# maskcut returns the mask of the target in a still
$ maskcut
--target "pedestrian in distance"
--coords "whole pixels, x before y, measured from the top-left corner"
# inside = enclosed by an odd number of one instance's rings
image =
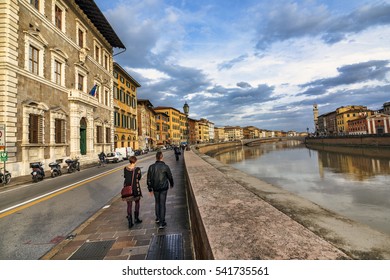
[[[179,159],[179,155],[181,155],[181,152],[179,147],[177,146],[174,147],[174,152],[176,160],[177,162]]]
[[[105,165],[106,159],[106,155],[103,150],[98,156],[99,156],[99,167],[102,166],[104,167]]]
[[[147,177],[147,185],[150,195],[154,195],[155,201],[155,209],[156,221],[159,225],[159,229],[162,229],[166,227],[165,215],[166,213],[166,203],[167,195],[169,187],[173,188],[174,184],[173,177],[170,169],[168,165],[164,163],[163,158],[163,154],[160,150],[156,154],[156,162],[149,166]]]
[[[127,212],[128,228],[132,228],[134,224],[138,224],[143,222],[139,219],[140,209],[140,202],[142,195],[142,193],[140,185],[140,181],[142,177],[141,170],[139,167],[136,167],[137,158],[134,156],[129,157],[129,164],[124,169],[124,186],[132,185],[132,195],[123,199],[127,202]],[[135,203],[134,216],[134,222],[133,224],[132,208],[133,202]]]

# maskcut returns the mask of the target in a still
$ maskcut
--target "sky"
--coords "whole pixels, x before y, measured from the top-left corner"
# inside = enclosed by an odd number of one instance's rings
[[[138,99],[149,99],[153,106],[169,106],[182,111],[185,101],[190,107],[189,117],[195,119],[206,118],[217,126],[255,126],[261,129],[277,130],[314,131],[313,104],[318,105],[320,115],[333,111],[342,106],[362,105],[374,110],[381,109],[384,103],[390,101],[390,0],[357,0],[349,1],[331,0],[271,0],[141,0],[94,0],[125,46],[127,50],[114,49],[114,60],[142,85],[137,92]]]

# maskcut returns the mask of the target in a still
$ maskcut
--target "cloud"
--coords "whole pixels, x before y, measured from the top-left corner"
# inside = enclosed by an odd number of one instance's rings
[[[390,24],[390,3],[378,3],[364,6],[348,14],[340,15],[334,15],[323,5],[307,5],[307,0],[304,6],[296,2],[281,5],[278,3],[270,8],[268,14],[264,15],[267,19],[266,24],[260,22],[257,31],[257,39],[256,48],[264,50],[274,43],[294,39],[305,37],[321,37],[326,44],[334,44],[346,38],[348,34],[358,33],[372,27],[386,25]]]
[[[386,77],[390,70],[389,66],[390,61],[386,60],[375,60],[373,61],[363,62],[350,65],[347,65],[337,68],[339,75],[335,77],[321,79],[315,80],[300,86],[304,87],[308,87],[310,88],[301,94],[310,96],[313,95],[319,95],[323,94],[332,88],[343,85],[349,85],[357,83],[363,83],[369,81],[386,81]]]
[[[252,87],[249,83],[245,82],[241,82],[237,83],[237,86],[241,88],[252,88]]]
[[[219,64],[217,68],[221,71],[221,70],[226,69],[230,69],[235,66],[234,65],[243,61],[249,56],[245,54],[246,55],[242,55],[229,61],[223,62]]]

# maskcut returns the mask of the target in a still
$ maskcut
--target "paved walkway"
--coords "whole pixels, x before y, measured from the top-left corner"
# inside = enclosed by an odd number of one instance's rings
[[[141,182],[143,197],[141,201],[140,218],[143,222],[129,229],[126,217],[126,203],[119,198],[114,198],[109,205],[99,211],[77,229],[65,240],[60,243],[45,255],[41,259],[67,260],[72,259],[90,259],[123,260],[132,259],[136,260],[153,259],[180,259],[189,260],[193,259],[191,238],[187,205],[183,155],[177,163],[172,151],[164,153],[164,161],[170,166],[174,178],[175,186],[168,191],[166,221],[168,226],[164,229],[159,229],[155,222],[154,205],[154,198],[148,192],[146,186],[146,173],[144,173]]]

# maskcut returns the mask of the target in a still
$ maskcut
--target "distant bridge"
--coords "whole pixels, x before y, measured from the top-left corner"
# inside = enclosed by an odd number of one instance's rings
[[[290,140],[296,140],[304,142],[305,138],[306,137],[302,137],[296,136],[294,137],[276,137],[264,138],[246,139],[242,139],[241,141],[243,145],[251,146],[251,145],[263,143],[274,142]]]

